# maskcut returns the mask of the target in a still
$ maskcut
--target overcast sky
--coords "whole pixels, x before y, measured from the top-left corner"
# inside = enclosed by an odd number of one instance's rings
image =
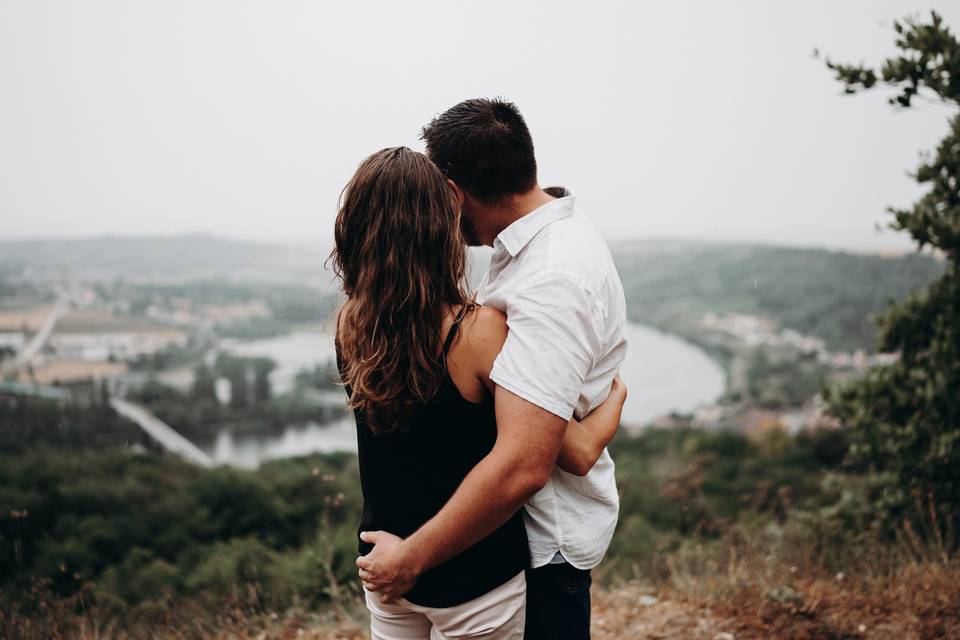
[[[561,2],[481,1],[392,2],[86,1],[0,0],[0,238],[50,237],[207,232],[243,239],[328,243],[339,192],[362,158],[381,147],[404,144],[419,149],[418,130],[434,115],[464,98],[500,95],[517,102],[534,135],[542,185],[562,183],[576,191],[580,206],[610,239],[661,237],[732,239],[870,249],[909,246],[898,234],[874,232],[886,205],[908,205],[920,192],[906,174],[944,134],[949,111],[935,104],[899,113],[885,103],[886,90],[847,98],[813,52],[815,48],[839,60],[875,62],[894,51],[890,19],[935,8],[960,29],[960,3],[882,0]]]

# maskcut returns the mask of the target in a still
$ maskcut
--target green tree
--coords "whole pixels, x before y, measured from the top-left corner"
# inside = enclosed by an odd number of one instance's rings
[[[269,375],[275,367],[274,361],[266,358],[259,358],[254,361],[253,365],[255,373],[254,378],[254,397],[256,404],[261,405],[267,404],[270,400],[272,395],[272,390]]]
[[[248,405],[249,388],[247,382],[247,377],[244,370],[239,370],[229,377],[231,387],[230,400],[230,407],[234,409],[245,409]]]
[[[235,409],[244,409],[257,405],[265,405],[269,403],[272,393],[269,375],[277,365],[272,359],[263,357],[251,358],[238,357],[228,354],[220,354],[215,364],[215,371],[220,375],[227,377],[231,383],[231,397],[230,406]]]
[[[932,504],[955,525],[960,511],[960,263],[960,81],[960,43],[938,14],[932,13],[929,20],[911,19],[894,23],[899,54],[886,60],[878,71],[862,65],[827,64],[849,94],[885,85],[897,90],[888,101],[898,109],[912,108],[918,100],[944,105],[950,112],[948,133],[935,151],[924,158],[914,177],[927,191],[910,209],[891,209],[893,229],[909,233],[920,249],[930,247],[946,258],[945,273],[926,290],[890,307],[881,320],[880,350],[899,353],[898,362],[870,370],[864,377],[829,392],[830,410],[852,429],[856,439],[851,449],[852,457],[885,479],[882,492],[885,513],[899,519],[918,496],[927,507]]]
[[[208,367],[204,365],[200,365],[194,369],[194,381],[190,393],[191,398],[198,400],[205,400],[216,401],[216,394],[215,387],[216,377],[214,372]]]

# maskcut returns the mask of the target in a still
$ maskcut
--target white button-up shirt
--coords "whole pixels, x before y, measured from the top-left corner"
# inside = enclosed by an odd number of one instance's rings
[[[575,208],[573,194],[561,187],[546,190],[557,198],[516,221],[497,236],[489,269],[478,288],[478,301],[506,312],[509,334],[490,374],[493,382],[530,402],[567,420],[574,415],[581,418],[607,398],[613,380],[625,358],[627,349],[625,304],[622,286],[608,248],[591,221]],[[604,556],[616,525],[619,505],[613,462],[606,449],[591,471],[582,478],[555,468],[546,486],[526,504],[525,515],[533,568],[548,564],[558,552],[572,565],[583,570],[597,566]]]

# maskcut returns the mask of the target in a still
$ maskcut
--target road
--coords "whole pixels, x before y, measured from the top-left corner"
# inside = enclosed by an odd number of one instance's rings
[[[60,301],[47,318],[41,328],[17,355],[13,362],[5,365],[3,372],[4,376],[15,373],[30,363],[42,349],[52,334],[59,319],[65,314],[70,306],[64,301]]]

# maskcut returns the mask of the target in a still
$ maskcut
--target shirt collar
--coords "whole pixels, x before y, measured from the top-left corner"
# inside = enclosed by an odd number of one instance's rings
[[[515,221],[497,235],[494,244],[496,248],[498,242],[513,258],[541,231],[552,223],[570,216],[574,210],[574,195],[570,190],[563,187],[549,187],[543,191],[557,198],[541,206]]]

